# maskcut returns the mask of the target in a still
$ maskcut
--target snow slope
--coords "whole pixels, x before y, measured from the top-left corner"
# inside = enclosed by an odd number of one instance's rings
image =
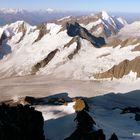
[[[53,73],[57,78],[57,76],[61,76],[60,73],[63,73],[63,76],[68,77],[72,76],[75,79],[84,79],[88,80],[89,79],[93,80],[96,73],[98,73],[106,71],[115,65],[119,64],[121,62],[126,59],[131,60],[138,56],[139,56],[139,52],[134,52],[130,51],[134,48],[135,48],[135,45],[131,45],[122,49],[121,46],[117,46],[116,48],[110,47],[104,47],[99,49],[92,47],[92,46],[88,41],[84,40],[81,40],[83,48],[79,51],[78,55],[73,58],[73,60],[66,63],[58,67],[57,65],[55,69],[53,68],[52,71],[53,69]],[[41,69],[41,73],[45,74],[45,73],[49,71],[49,66],[52,67],[54,67],[54,64],[56,61],[54,57],[54,61],[51,62],[48,67],[44,68],[46,69]],[[58,56],[56,59],[57,59],[58,62]],[[70,67],[69,68],[69,69],[66,68]]]
[[[90,114],[93,118],[95,121],[97,125],[94,127],[97,129],[103,129],[104,132],[106,136],[106,139],[109,139],[114,132],[117,136],[118,136],[119,140],[128,140],[132,139],[135,140],[139,140],[139,131],[140,127],[139,122],[136,122],[134,118],[134,114],[130,113],[125,114],[121,114],[123,108],[130,106],[140,106],[139,99],[140,99],[139,92],[140,91],[133,91],[128,93],[122,94],[115,94],[111,93],[101,96],[99,96],[87,99],[88,104],[90,108]],[[46,137],[50,139],[51,140],[61,140],[73,133],[76,128],[76,123],[73,121],[76,116],[76,113],[74,113],[73,106],[71,106],[75,103],[69,103],[66,107],[65,105],[57,106],[52,106],[48,105],[44,106],[36,106],[36,109],[42,112],[44,117],[45,121],[44,129]],[[115,108],[117,109],[112,109]]]

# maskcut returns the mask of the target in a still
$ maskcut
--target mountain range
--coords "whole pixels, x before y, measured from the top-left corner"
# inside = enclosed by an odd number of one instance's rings
[[[55,20],[52,22],[44,22],[37,26],[33,26],[24,21],[18,21],[14,23],[5,25],[0,28],[0,77],[3,78],[13,76],[36,75],[53,75],[57,77],[62,77],[76,79],[88,80],[111,79],[117,79],[124,78],[135,79],[140,77],[139,65],[140,67],[139,48],[140,44],[139,39],[140,34],[139,33],[140,22],[129,24],[123,18],[119,17],[110,16],[107,12],[103,11],[96,14],[92,14],[85,16],[68,16]],[[50,10],[50,13],[55,12]]]
[[[46,22],[61,18],[67,16],[71,15],[76,16],[84,15],[90,12],[81,12],[65,11],[55,10],[50,8],[42,10],[32,10],[18,9],[14,9],[8,8],[10,9],[5,8],[1,8],[0,11],[0,25],[2,26],[6,24],[10,24],[17,21],[23,20],[28,23],[32,25],[37,25],[43,22],[48,21]]]

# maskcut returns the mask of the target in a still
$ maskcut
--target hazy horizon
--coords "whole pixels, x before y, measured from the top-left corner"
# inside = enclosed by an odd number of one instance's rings
[[[66,11],[79,11],[84,12],[100,11],[104,10],[108,12],[115,12],[132,13],[140,13],[140,7],[139,9],[140,1],[138,0],[127,0],[127,3],[126,1],[118,0],[117,1],[111,0],[103,0],[105,1],[99,0],[88,0],[83,2],[82,0],[70,0],[72,1],[60,0],[58,1],[54,0],[48,1],[50,0],[35,0],[37,1],[29,0],[31,1],[25,0],[20,0],[22,1],[15,0],[9,1],[11,0],[1,0],[1,3],[0,8],[8,8],[17,9],[19,8],[29,10],[44,10],[49,8],[57,10]]]

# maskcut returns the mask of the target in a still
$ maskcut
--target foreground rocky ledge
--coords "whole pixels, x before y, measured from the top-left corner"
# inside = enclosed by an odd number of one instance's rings
[[[10,106],[3,104],[1,105],[0,106],[0,140],[12,140],[10,139],[19,140],[45,140],[43,126],[44,122],[43,117],[41,112],[34,110],[34,108],[27,105],[24,106],[20,104],[21,105],[14,106]]]

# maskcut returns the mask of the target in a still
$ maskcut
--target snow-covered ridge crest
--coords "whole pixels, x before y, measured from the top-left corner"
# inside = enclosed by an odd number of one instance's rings
[[[126,25],[127,25],[127,23],[124,18],[118,17],[114,17],[108,14],[107,12],[103,11],[98,13],[97,13],[93,15],[91,14],[86,16],[76,17],[71,16],[69,17],[65,17],[59,20],[57,20],[57,23],[62,24],[64,24],[66,22],[77,22],[82,26],[88,30],[93,34],[98,37],[101,36],[105,38],[108,38],[109,36],[116,35],[120,30],[122,28]]]
[[[111,17],[109,15],[106,11],[102,11],[101,13],[102,17],[102,19],[107,20]]]
[[[22,37],[23,33],[24,35],[27,34],[28,34],[33,31],[36,27],[37,26],[32,26],[26,22],[24,21],[16,21],[15,23],[9,24],[6,25],[0,28],[0,36],[4,33],[7,37],[7,38],[11,39],[9,38],[13,39],[11,38],[20,34]]]

